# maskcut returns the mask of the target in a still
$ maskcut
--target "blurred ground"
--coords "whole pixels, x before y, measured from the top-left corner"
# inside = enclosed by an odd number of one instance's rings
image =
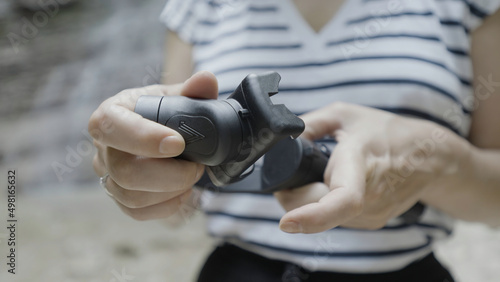
[[[70,193],[25,195],[19,199],[17,239],[18,245],[18,264],[16,276],[6,273],[5,257],[7,253],[5,241],[6,234],[3,227],[5,221],[3,214],[1,219],[0,244],[1,263],[0,268],[0,281],[7,282],[127,282],[135,281],[144,282],[161,282],[170,281],[174,282],[193,281],[204,258],[212,247],[212,241],[206,236],[202,216],[196,216],[174,229],[161,222],[138,222],[125,216],[108,196],[93,187],[81,187],[80,192]],[[5,204],[1,202],[0,206],[3,211]]]
[[[78,1],[66,7],[58,5],[51,10],[19,9],[16,0],[0,1],[0,260],[0,281],[91,281],[173,281],[177,282],[192,281],[202,260],[215,243],[205,235],[202,216],[198,216],[175,230],[156,222],[136,222],[124,216],[100,188],[91,167],[91,157],[94,153],[86,131],[88,116],[103,100],[125,88],[142,86],[158,82],[161,72],[165,30],[157,19],[165,0],[92,0]],[[500,281],[500,232],[475,224],[458,223],[454,237],[438,246],[438,255],[451,269],[459,281]],[[6,236],[6,170],[14,167],[18,173],[18,273],[15,277],[6,273],[5,257],[7,253]],[[69,0],[47,0],[42,2],[63,3]],[[22,0],[33,4],[39,1]]]

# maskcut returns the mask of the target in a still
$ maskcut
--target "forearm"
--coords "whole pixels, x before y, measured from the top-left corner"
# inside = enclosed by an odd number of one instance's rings
[[[421,201],[459,219],[470,221],[477,221],[486,223],[492,226],[500,226],[500,150],[494,149],[481,149],[470,144],[466,141],[455,135],[446,146],[455,148],[449,152],[462,156],[456,160],[457,162],[456,169],[452,172],[443,171],[443,176],[429,186],[425,191],[421,199]]]
[[[500,32],[500,11],[497,11],[494,15],[490,16],[479,29],[475,30],[472,36],[472,43],[471,56],[473,65],[474,81],[475,108],[472,117],[469,139],[470,143],[458,137],[450,139],[452,147],[461,142],[466,143],[469,147],[460,164],[458,171],[444,177],[427,189],[421,200],[460,219],[485,222],[493,226],[500,226],[500,132],[498,126],[500,122],[500,113],[498,109],[500,105],[500,57],[497,51],[500,47],[500,37],[494,36]],[[484,81],[488,81],[488,90],[486,93]],[[459,149],[456,153],[460,153]]]

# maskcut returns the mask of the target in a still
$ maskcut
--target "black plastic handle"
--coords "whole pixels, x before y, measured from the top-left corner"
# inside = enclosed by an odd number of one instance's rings
[[[232,105],[226,101],[193,99],[181,96],[141,96],[138,100],[134,111],[145,117],[175,130],[181,134],[185,141],[186,145],[185,149],[180,157],[184,159],[204,164],[210,166],[214,166],[231,161],[238,161],[246,158],[248,154],[242,147],[243,137],[250,134],[248,125],[243,122],[238,113],[242,109],[240,105],[236,104]]]
[[[290,139],[285,139],[276,144],[273,148],[264,155],[264,160],[262,169],[261,186],[263,192],[273,192],[285,189],[291,189],[315,182],[323,182],[323,175],[330,156],[330,151],[326,146],[317,144],[309,140],[300,137],[294,140]]]
[[[285,138],[273,146],[264,156],[262,165],[256,166],[244,180],[221,187],[211,182],[207,174],[196,185],[205,189],[229,193],[234,192],[261,193],[265,194],[286,189],[291,189],[315,182],[323,182],[323,174],[327,165],[330,154],[330,150],[324,145],[299,137],[298,139]]]

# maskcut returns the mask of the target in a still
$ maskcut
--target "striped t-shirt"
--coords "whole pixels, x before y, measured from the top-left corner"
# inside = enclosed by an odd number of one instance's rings
[[[403,115],[430,120],[448,128],[463,136],[467,136],[470,125],[472,102],[472,68],[470,58],[470,34],[490,14],[496,11],[500,5],[500,0],[347,0],[333,18],[317,33],[313,31],[290,0],[169,0],[161,16],[162,21],[185,41],[194,45],[193,56],[196,70],[209,70],[218,77],[221,98],[227,97],[247,74],[274,70],[281,74],[280,93],[272,98],[274,103],[282,103],[299,115],[336,101],[340,101],[368,106]],[[409,225],[393,218],[383,229],[372,231],[343,228],[336,228],[317,234],[288,234],[279,230],[278,222],[285,213],[273,195],[237,194],[215,194],[206,192],[203,203],[208,219],[208,230],[211,235],[267,257],[293,262],[313,271],[317,270],[359,273],[392,271],[401,268],[431,253],[432,243],[451,234],[452,220],[445,215],[428,207],[418,223]]]

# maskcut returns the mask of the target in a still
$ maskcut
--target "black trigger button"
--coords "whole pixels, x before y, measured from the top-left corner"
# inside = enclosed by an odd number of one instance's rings
[[[238,112],[239,116],[244,119],[245,118],[249,117],[250,115],[250,111],[247,109],[240,109]]]

